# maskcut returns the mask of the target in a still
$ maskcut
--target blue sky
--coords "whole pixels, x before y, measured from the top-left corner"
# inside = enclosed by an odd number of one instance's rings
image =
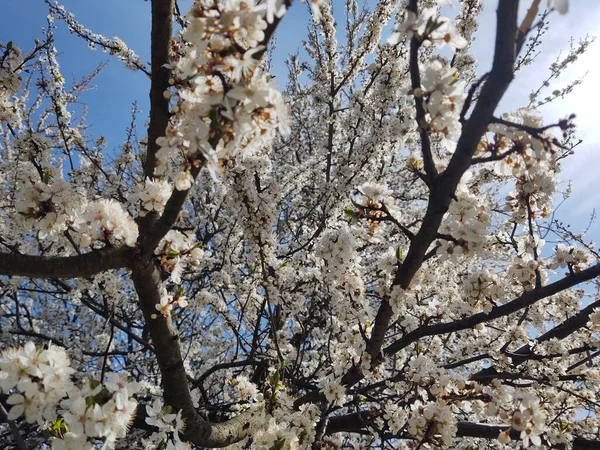
[[[60,51],[59,61],[65,78],[70,81],[90,73],[101,61],[109,61],[108,65],[96,80],[97,87],[82,98],[89,107],[88,122],[92,126],[89,133],[105,136],[109,142],[109,149],[116,149],[124,139],[132,103],[137,100],[140,110],[140,127],[147,116],[149,80],[142,73],[129,71],[116,59],[98,50],[90,51],[82,40],[70,34],[62,22],[57,22],[55,47]],[[590,51],[549,90],[562,86],[579,75],[588,72],[585,82],[567,99],[543,108],[543,113],[547,121],[555,121],[575,112],[581,138],[586,142],[578,148],[577,154],[565,163],[562,178],[573,180],[573,197],[558,212],[563,221],[572,223],[574,229],[584,229],[593,208],[600,210],[600,196],[596,194],[600,170],[600,126],[597,121],[600,92],[596,85],[600,75],[600,42],[596,42]],[[542,52],[535,65],[519,73],[497,112],[513,111],[527,103],[527,96],[545,76],[547,68],[561,50],[568,47],[570,36],[578,38],[588,34],[600,34],[600,0],[571,0],[571,12],[565,16],[553,15],[550,29],[541,48]],[[142,0],[64,0],[63,4],[85,26],[95,32],[108,37],[118,36],[145,60],[149,60],[150,3]],[[3,13],[0,17],[0,41],[12,40],[25,51],[33,47],[33,38],[42,36],[41,29],[46,26],[47,8],[42,0],[6,0],[3,5]],[[303,4],[297,2],[278,29],[273,71],[280,83],[285,83],[285,57],[299,49],[310,19]],[[484,73],[489,66],[495,28],[494,20],[496,0],[485,0],[483,15],[472,51],[480,61],[479,72]],[[181,0],[180,5],[184,13],[189,7],[192,0]],[[344,2],[335,0],[334,5],[341,9]],[[523,13],[530,2],[523,1]],[[600,231],[591,235],[600,239]],[[446,14],[452,15],[453,11],[449,9]]]

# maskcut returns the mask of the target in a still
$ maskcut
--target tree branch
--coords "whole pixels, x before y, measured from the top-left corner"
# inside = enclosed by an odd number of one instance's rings
[[[132,278],[139,298],[140,304],[152,341],[162,377],[165,404],[170,406],[176,410],[181,410],[186,424],[184,438],[192,443],[204,447],[223,447],[241,441],[247,434],[248,424],[252,417],[253,411],[248,411],[226,422],[214,424],[203,419],[196,411],[193,405],[177,332],[170,317],[160,316],[153,318],[157,312],[155,305],[160,303],[162,282],[160,271],[152,261],[138,261],[133,269]]]
[[[29,450],[29,448],[21,435],[19,430],[14,421],[8,419],[8,413],[3,404],[0,401],[0,419],[8,424],[9,428],[13,435],[15,443],[15,450]]]
[[[165,77],[155,82],[155,58],[158,64],[162,59],[162,54],[166,51],[165,64],[168,60],[168,40],[164,41],[167,30],[160,28],[158,24],[155,31],[155,14],[158,16],[156,20],[159,24],[161,19],[166,13],[164,7],[155,6],[155,3],[172,3],[173,0],[153,0],[152,62],[153,78],[153,83],[151,87],[151,118],[149,132],[148,153],[145,168],[146,176],[151,177],[156,163],[156,153],[158,149],[156,139],[164,135],[169,118],[168,100],[164,99],[163,92],[168,86],[169,73],[159,72],[156,76]],[[175,224],[184,205],[191,189],[179,191],[175,189],[169,199],[161,216],[157,218],[155,214],[149,214],[141,220],[140,247],[144,256],[150,256],[160,241]],[[279,17],[272,22],[264,32],[266,37],[260,45],[267,46],[281,20]],[[191,166],[190,174],[195,181],[198,176],[202,166]],[[260,60],[264,53],[264,49],[253,54],[254,59]],[[169,13],[169,39],[170,39],[172,16],[172,6]],[[211,140],[214,146],[221,139],[218,133]],[[285,0],[286,6],[290,6],[293,0]],[[155,51],[159,54],[155,57]]]
[[[459,331],[471,328],[479,324],[502,317],[506,316],[534,304],[543,299],[584,282],[600,276],[600,263],[582,271],[566,277],[553,283],[525,293],[519,297],[505,304],[494,308],[488,313],[479,313],[463,319],[419,328],[407,334],[400,339],[386,347],[384,351],[385,356],[394,354],[423,337],[445,334]],[[557,331],[554,332],[559,336]]]
[[[513,78],[513,69],[516,58],[515,43],[517,32],[517,24],[518,0],[500,0],[497,13],[497,29],[494,58],[491,72],[483,85],[479,99],[471,116],[465,124],[455,152],[450,161],[446,170],[438,176],[431,188],[427,210],[420,229],[411,243],[407,256],[396,272],[393,284],[406,289],[421,266],[428,249],[435,238],[444,215],[447,211],[459,181],[470,165],[472,157],[493,116],[494,111]],[[373,361],[378,358],[393,312],[388,300],[384,300],[378,311],[367,350]],[[345,381],[355,384],[360,377],[350,376]]]
[[[144,171],[146,177],[153,177],[156,161],[156,153],[159,148],[155,140],[164,135],[169,121],[169,101],[163,94],[170,86],[168,81],[171,75],[170,70],[165,66],[169,61],[169,53],[173,19],[174,0],[152,0],[151,63],[150,113],[150,121],[148,131],[148,143]]]
[[[421,82],[419,62],[419,51],[422,41],[413,36],[410,43],[409,67],[415,107],[417,125],[420,136],[424,167],[428,184],[431,185],[437,176],[437,171],[432,157],[431,144],[425,116],[426,116],[422,96],[416,95],[416,90],[421,88]],[[407,9],[418,15],[418,0],[410,0]]]
[[[75,278],[92,276],[103,271],[127,267],[131,265],[133,258],[133,250],[127,247],[109,248],[78,255],[63,257],[53,257],[25,255],[13,253],[0,253],[0,275],[21,276],[36,278]]]
[[[328,422],[326,433],[327,435],[343,432],[349,432],[363,434],[372,434],[366,429],[370,415],[367,411],[340,416],[331,417]],[[468,437],[491,440],[497,439],[500,433],[509,429],[509,425],[499,424],[489,424],[465,422],[458,422],[456,437]],[[573,450],[585,450],[600,449],[600,441],[588,439],[578,436],[574,436],[573,443]],[[510,435],[513,440],[520,441],[520,432],[511,429]],[[410,436],[402,436],[405,438],[410,438]]]

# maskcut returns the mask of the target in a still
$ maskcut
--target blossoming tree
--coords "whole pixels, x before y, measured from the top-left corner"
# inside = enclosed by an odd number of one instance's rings
[[[59,4],[46,0],[50,22],[34,48],[22,51],[9,41],[0,45],[0,332],[0,411],[2,448],[92,449],[101,448],[185,449],[194,446],[268,449],[343,448],[598,448],[600,300],[596,291],[600,265],[594,246],[551,218],[558,191],[556,180],[563,160],[576,147],[571,116],[552,118],[546,125],[534,107],[565,93],[543,96],[544,84],[516,111],[498,111],[499,101],[521,68],[532,62],[550,14],[567,12],[567,1],[523,0],[529,12],[519,20],[519,0],[498,0],[496,32],[487,73],[477,78],[470,48],[483,0],[459,0],[456,19],[443,18],[443,0],[345,1],[345,23],[335,23],[330,2],[314,0],[305,53],[290,57],[288,82],[278,90],[265,63],[269,43],[293,0],[199,0],[182,16],[175,0],[152,0],[151,62],[148,66],[118,38],[108,39],[87,29]],[[138,136],[135,109],[119,152],[107,152],[104,139],[94,139],[72,110],[95,76],[68,85],[61,73],[52,30],[63,25],[78,37],[106,51],[150,81],[150,114],[147,136]],[[586,39],[549,68],[554,78],[589,46]],[[561,243],[555,247],[543,243],[550,232]]]

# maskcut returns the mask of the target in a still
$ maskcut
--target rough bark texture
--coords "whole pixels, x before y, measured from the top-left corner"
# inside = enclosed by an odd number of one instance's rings
[[[133,249],[126,247],[120,248],[109,248],[79,255],[64,257],[51,257],[24,255],[16,253],[0,253],[0,275],[24,276],[34,278],[70,278],[87,277],[105,271],[129,266],[133,260]]]

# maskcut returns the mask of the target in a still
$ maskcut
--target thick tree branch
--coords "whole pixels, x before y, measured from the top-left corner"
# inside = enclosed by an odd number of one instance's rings
[[[252,412],[246,412],[226,422],[213,424],[203,419],[196,411],[193,405],[177,332],[170,317],[160,316],[153,318],[158,312],[154,306],[160,303],[162,282],[160,272],[152,261],[141,261],[136,263],[132,275],[133,282],[139,298],[141,308],[151,336],[162,377],[165,404],[170,406],[177,410],[181,410],[186,423],[185,439],[197,445],[205,447],[223,447],[239,441],[246,436],[249,422],[252,416]]]
[[[173,14],[174,4],[173,0],[152,0],[151,63],[150,113],[150,121],[148,131],[148,143],[144,171],[146,177],[153,177],[156,161],[156,153],[159,148],[155,140],[164,135],[169,121],[169,100],[164,96],[164,92],[169,88],[170,69],[164,66],[169,63],[169,51],[172,34]]]
[[[430,190],[428,206],[419,231],[411,242],[407,256],[397,269],[393,284],[407,289],[423,262],[430,246],[436,237],[443,218],[449,207],[461,177],[471,164],[472,157],[480,141],[493,117],[493,113],[513,78],[513,70],[516,58],[516,48],[518,0],[500,0],[497,12],[497,31],[492,69],[486,79],[472,114],[465,124],[455,152],[450,161],[446,170],[437,177]],[[384,354],[393,354],[425,336],[447,333],[467,328],[503,315],[492,317],[482,313],[459,321],[420,328],[408,334],[385,349]],[[366,350],[375,365],[381,360],[381,350],[393,313],[390,303],[385,298],[380,305]],[[363,378],[362,372],[355,366],[341,379],[346,386],[352,386]],[[508,313],[507,305],[515,307],[528,300],[535,301],[526,296],[494,310],[489,314]],[[296,406],[309,402],[317,401],[322,394],[313,391],[294,402]]]
[[[348,432],[362,434],[371,434],[367,429],[366,425],[369,423],[369,413],[365,412],[360,412],[342,416],[332,417],[329,419],[326,432],[329,435],[342,432]],[[494,440],[498,438],[499,434],[509,429],[509,425],[495,424],[490,424],[463,422],[458,422],[456,437],[467,437],[490,440]],[[594,440],[588,439],[578,436],[574,436],[573,443],[573,450],[585,450],[600,449],[600,440]],[[511,429],[510,435],[513,440],[520,441],[520,432]],[[410,436],[403,436],[399,438],[410,438]]]
[[[75,278],[92,276],[103,271],[122,268],[130,266],[133,259],[133,249],[126,247],[119,248],[109,248],[78,255],[63,257],[53,257],[25,255],[14,253],[0,253],[0,275],[23,276],[34,278]]]
[[[499,434],[507,430],[509,426],[505,425],[486,424],[463,422],[458,422],[457,437],[470,437],[484,439],[497,439]],[[575,436],[573,440],[573,450],[585,450],[600,449],[600,441],[587,439],[577,436]],[[513,440],[520,440],[520,432],[512,429],[510,435]]]
[[[423,337],[451,333],[471,328],[479,324],[502,317],[504,317],[532,305],[541,300],[584,282],[600,276],[600,263],[582,271],[564,278],[553,283],[525,293],[519,297],[503,305],[494,308],[488,313],[478,313],[466,318],[450,322],[427,326],[419,328],[407,334],[398,340],[386,347],[384,351],[385,356],[394,354]]]
[[[575,331],[585,326],[589,319],[589,316],[595,309],[600,307],[600,300],[591,304],[555,327],[551,329],[536,339],[537,343],[542,343],[554,338],[559,339],[564,339]],[[516,367],[536,356],[532,351],[531,346],[528,344],[509,354],[512,364]],[[498,373],[493,366],[477,372],[469,378],[473,380],[483,376],[492,376]]]
[[[515,43],[517,32],[517,15],[519,2],[515,0],[500,0],[497,13],[497,30],[494,59],[491,71],[484,84],[478,101],[471,116],[465,124],[455,152],[444,172],[440,174],[432,185],[427,210],[420,229],[412,241],[406,258],[396,271],[394,284],[406,289],[423,262],[425,254],[436,236],[444,215],[447,211],[459,181],[470,165],[472,157],[493,116],[494,111],[512,80],[514,63],[516,58]],[[374,362],[378,358],[392,315],[392,308],[388,301],[384,300],[379,308],[367,350]],[[354,384],[360,377],[348,376],[345,381]]]

